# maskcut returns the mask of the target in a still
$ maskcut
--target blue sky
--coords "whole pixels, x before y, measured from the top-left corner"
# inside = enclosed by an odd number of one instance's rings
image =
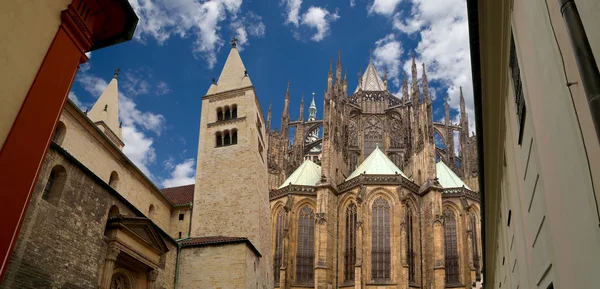
[[[337,51],[341,50],[343,69],[347,71],[350,92],[356,88],[359,70],[367,68],[370,52],[378,70],[387,69],[390,82],[390,91],[400,96],[399,87],[404,71],[410,72],[411,53],[415,54],[420,79],[422,71],[421,63],[426,62],[428,76],[434,95],[434,119],[440,120],[444,117],[443,99],[448,94],[452,120],[458,122],[459,86],[463,86],[469,117],[470,130],[474,132],[474,122],[466,9],[465,0],[344,0],[334,1],[312,0],[216,0],[206,1],[184,0],[129,0],[140,19],[133,41],[92,52],[89,62],[81,66],[69,97],[83,110],[91,108],[114,73],[115,68],[119,67],[120,119],[123,123],[124,153],[160,187],[190,184],[194,179],[201,101],[213,78],[217,79],[231,46],[228,40],[238,37],[241,56],[256,90],[265,118],[270,101],[273,101],[273,127],[279,127],[286,85],[291,82],[291,119],[297,118],[301,93],[305,93],[306,112],[310,101],[311,93],[315,92],[319,118],[322,117],[323,92],[326,87],[330,59],[337,60]]]

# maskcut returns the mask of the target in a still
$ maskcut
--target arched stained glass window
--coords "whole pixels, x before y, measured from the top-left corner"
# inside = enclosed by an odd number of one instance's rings
[[[346,229],[345,252],[344,254],[345,262],[344,281],[354,281],[354,277],[356,258],[356,230],[357,212],[357,208],[355,204],[351,203],[346,210]]]
[[[276,286],[279,284],[280,278],[280,269],[282,265],[282,253],[283,247],[282,249],[283,242],[284,226],[286,213],[283,209],[279,209],[279,210],[276,216],[275,227],[275,247],[273,267],[274,273],[274,282]]]
[[[314,284],[314,234],[315,216],[313,211],[309,206],[305,206],[299,211],[298,218],[298,235],[296,265],[296,284]]]
[[[457,244],[456,215],[449,209],[445,209],[444,211],[445,221],[444,219],[445,235],[445,260],[446,274],[445,276],[446,280],[446,284],[455,284],[459,283],[459,260],[457,247]]]
[[[390,207],[388,202],[383,197],[379,197],[374,201],[372,208],[372,236],[371,269],[372,279],[376,281],[379,280],[388,280],[390,277]]]

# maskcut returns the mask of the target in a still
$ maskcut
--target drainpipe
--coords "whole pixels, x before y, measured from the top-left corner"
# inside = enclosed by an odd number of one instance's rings
[[[598,139],[600,142],[600,74],[580,16],[574,0],[558,0],[561,9],[561,13],[565,22],[574,52],[583,84],[592,118]]]
[[[177,243],[177,250],[175,275],[174,288],[175,289],[179,288],[178,287],[178,282],[179,272],[180,262],[181,244],[179,243]]]

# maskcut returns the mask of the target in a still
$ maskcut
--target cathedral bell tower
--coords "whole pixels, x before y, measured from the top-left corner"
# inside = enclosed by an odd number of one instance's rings
[[[204,283],[195,284],[203,288],[273,288],[272,261],[270,238],[267,162],[267,145],[265,123],[252,82],[236,47],[235,37],[230,52],[217,82],[212,83],[207,93],[202,98],[199,139],[191,234],[191,240],[203,240],[214,238],[230,238],[234,240],[249,240],[249,245],[239,247],[235,245],[204,247],[202,252],[196,252],[202,255],[201,259],[218,260],[223,266],[223,272],[219,273],[217,268],[207,268],[208,264],[181,264],[187,266],[192,266],[195,273]],[[205,276],[218,276],[214,274],[221,274],[217,281]]]

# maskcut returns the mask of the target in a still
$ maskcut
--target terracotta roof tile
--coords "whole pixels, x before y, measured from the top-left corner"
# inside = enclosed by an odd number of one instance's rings
[[[172,202],[176,205],[181,205],[188,204],[193,202],[194,190],[195,184],[179,186],[178,187],[164,188],[160,191]]]
[[[178,241],[181,247],[194,247],[214,245],[220,245],[240,243],[245,243],[251,250],[255,252],[256,255],[260,257],[262,256],[253,244],[245,237],[237,237],[215,236],[208,236],[206,237],[197,237],[189,238]]]

